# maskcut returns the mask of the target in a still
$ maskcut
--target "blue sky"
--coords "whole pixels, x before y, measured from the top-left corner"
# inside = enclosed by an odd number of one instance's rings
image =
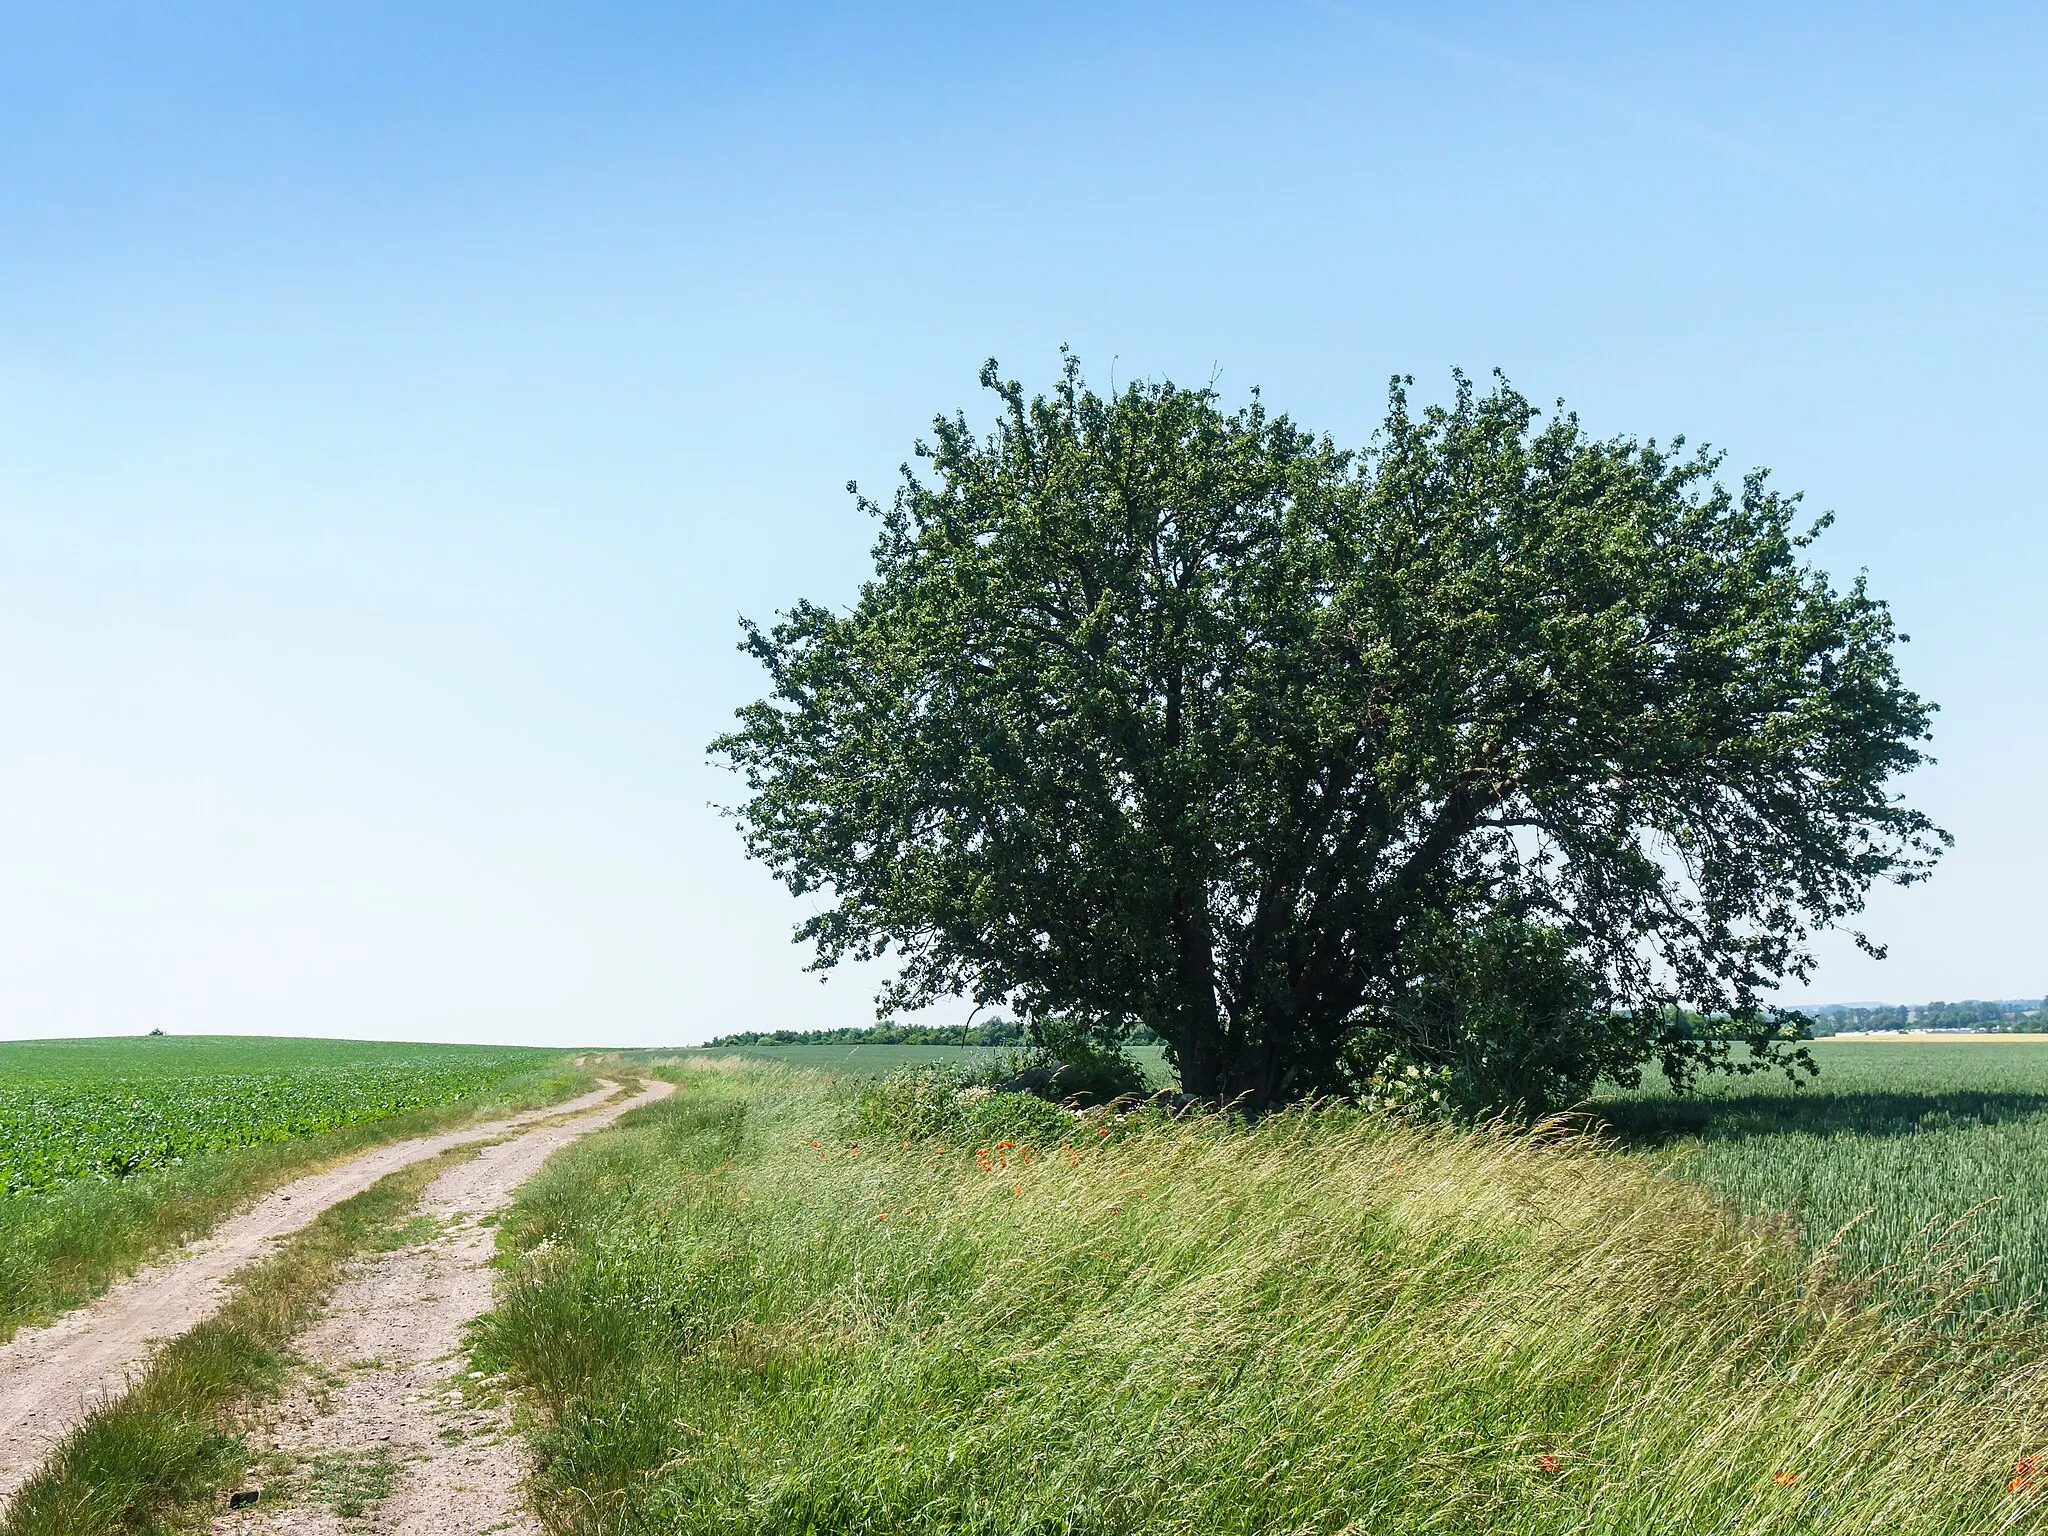
[[[1812,1000],[2038,995],[2046,986],[2039,789],[2047,756],[2040,405],[2048,242],[2048,13],[2037,7],[981,6],[843,7],[0,4],[0,1033],[17,1036],[162,1028],[642,1044],[869,1018],[863,977],[807,978],[787,931],[800,914],[709,806],[734,791],[701,750],[758,683],[733,648],[736,615],[852,594],[871,534],[841,486],[883,488],[934,411],[987,412],[973,381],[984,356],[1044,384],[1069,343],[1097,378],[1215,379],[1353,442],[1369,435],[1395,371],[1441,391],[1454,364],[1569,403],[1595,431],[1709,440],[1840,518],[1816,552],[1842,578],[1864,567],[1911,632],[1907,677],[1941,703],[1935,766],[1910,789],[1958,838],[1933,883],[1874,901],[1882,966],[1831,942]]]

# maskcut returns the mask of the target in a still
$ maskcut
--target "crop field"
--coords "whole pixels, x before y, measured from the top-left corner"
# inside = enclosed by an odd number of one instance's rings
[[[1916,1285],[1918,1272],[1945,1257],[1988,1268],[1974,1300],[1979,1307],[2007,1309],[2048,1298],[2048,1041],[1948,1040],[1925,1042],[1821,1041],[1812,1047],[1822,1075],[1802,1088],[1773,1075],[1718,1081],[1691,1099],[1677,1099],[1659,1087],[1607,1099],[1597,1106],[1625,1142],[1680,1176],[1702,1182],[1750,1213],[1790,1212],[1810,1246],[1824,1244],[1841,1232],[1840,1254],[1853,1271],[1894,1270],[1901,1285]]]
[[[124,1040],[0,1043],[0,1192],[10,1195],[41,1191],[82,1178],[119,1179],[205,1153],[294,1138],[382,1119],[409,1110],[452,1103],[480,1092],[553,1053],[525,1049],[308,1040],[161,1037]]]

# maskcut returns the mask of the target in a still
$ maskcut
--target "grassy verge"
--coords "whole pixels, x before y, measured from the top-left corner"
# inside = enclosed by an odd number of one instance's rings
[[[434,1176],[478,1151],[471,1145],[410,1165],[325,1212],[269,1259],[248,1271],[221,1312],[168,1344],[129,1392],[80,1426],[17,1495],[0,1524],[0,1536],[131,1536],[190,1527],[241,1477],[248,1455],[234,1423],[238,1410],[282,1383],[285,1346],[314,1316],[335,1285],[347,1261],[399,1229]]]
[[[683,1093],[561,1157],[525,1191],[505,1230],[516,1257],[502,1302],[478,1336],[481,1363],[512,1371],[538,1406],[537,1493],[552,1524],[576,1532],[869,1533],[1755,1532],[1964,1533],[2041,1528],[2043,1502],[2014,1466],[2048,1431],[2048,1381],[2011,1361],[2037,1355],[2036,1340],[1973,1338],[1899,1317],[1807,1263],[1777,1229],[1732,1222],[1714,1196],[1583,1141],[1416,1129],[1344,1112],[1273,1117],[1255,1128],[1153,1121],[1103,1137],[1083,1125],[1065,1146],[848,1145],[844,1104],[814,1075],[736,1065],[686,1073]]]
[[[483,1097],[410,1112],[292,1141],[264,1143],[214,1154],[121,1181],[80,1180],[46,1193],[0,1199],[0,1343],[25,1324],[39,1321],[93,1298],[145,1261],[209,1231],[226,1215],[283,1183],[369,1146],[559,1101],[594,1085],[589,1071],[558,1060],[507,1079]]]

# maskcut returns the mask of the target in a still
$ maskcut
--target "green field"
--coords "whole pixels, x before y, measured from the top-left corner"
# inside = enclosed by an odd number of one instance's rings
[[[529,1049],[231,1037],[149,1037],[132,1039],[0,1043],[0,1193],[16,1195],[50,1188],[80,1177],[121,1178],[233,1147],[285,1140],[382,1119],[410,1110],[453,1103],[483,1092],[551,1053]]]
[[[856,1044],[828,1042],[812,1044],[694,1048],[678,1054],[685,1060],[747,1059],[778,1063],[785,1066],[856,1077],[880,1076],[906,1068],[938,1064],[962,1064],[1002,1053],[998,1048],[913,1044]],[[1127,1052],[1158,1086],[1169,1086],[1174,1080],[1160,1046],[1130,1047]]]
[[[1822,1073],[1810,1086],[1794,1087],[1778,1075],[1716,1080],[1691,1099],[1677,1099],[1659,1085],[1605,1099],[1597,1107],[1624,1141],[1679,1175],[1704,1183],[1750,1213],[1790,1212],[1810,1245],[1823,1244],[1854,1222],[1839,1244],[1844,1261],[1859,1272],[1895,1269],[1898,1284],[1915,1288],[1931,1252],[1945,1240],[1951,1257],[1989,1267],[1976,1304],[2002,1310],[2048,1298],[2048,1041],[1891,1042],[1821,1041],[1812,1047]]]
[[[2048,1152],[2048,1044],[1821,1042],[1818,1083],[1739,1078],[1685,1100],[1652,1088],[1600,1100],[1604,1134],[1533,1136],[1327,1108],[1265,1117],[1082,1114],[932,1074],[886,1083],[896,1069],[981,1055],[961,1048],[838,1044],[623,1053],[605,1071],[675,1076],[683,1092],[560,1154],[525,1190],[500,1230],[508,1270],[471,1364],[519,1389],[533,1417],[534,1493],[550,1528],[605,1536],[850,1531],[954,1536],[1259,1536],[1511,1530],[1560,1536],[1695,1531],[1963,1535],[2048,1528],[2048,1503],[2029,1474],[2048,1416],[2038,1339],[1928,1316],[1912,1254],[1988,1196],[1961,1236],[1976,1259],[2001,1258],[1973,1303],[2006,1310],[2048,1292],[2048,1235],[2030,1174]],[[82,1250],[101,1279],[171,1232],[187,1233],[294,1165],[463,1108],[446,1104],[297,1137],[254,1085],[305,1096],[313,1120],[408,1093],[564,1093],[579,1071],[560,1054],[305,1041],[52,1042],[0,1048],[0,1106],[60,1084],[284,1139],[104,1168],[0,1201],[0,1320],[49,1309],[79,1234],[120,1251]],[[1896,1270],[1876,1287],[1811,1265],[1811,1249],[1870,1207],[1841,1246],[1851,1271]],[[59,1503],[99,1486],[89,1456],[45,1490]],[[1782,1222],[1731,1220],[1731,1206],[1803,1222],[1804,1252]],[[230,1427],[239,1409],[225,1398],[203,1410]]]
[[[479,1115],[555,1102],[590,1086],[590,1076],[561,1052],[529,1049],[231,1037],[134,1038],[0,1043],[0,1242],[0,1343],[22,1323],[45,1318],[91,1298],[142,1261],[212,1229],[223,1216],[303,1171],[386,1138],[431,1131]]]

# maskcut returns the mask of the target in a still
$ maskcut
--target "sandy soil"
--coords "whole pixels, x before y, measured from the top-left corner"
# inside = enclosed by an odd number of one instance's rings
[[[541,1529],[526,1512],[521,1487],[527,1464],[502,1401],[460,1374],[465,1327],[493,1302],[494,1219],[553,1151],[635,1106],[673,1090],[657,1082],[627,1102],[563,1125],[531,1131],[441,1175],[424,1192],[419,1210],[435,1224],[432,1236],[361,1262],[297,1347],[304,1365],[295,1383],[249,1434],[253,1450],[287,1477],[252,1509],[218,1515],[210,1529],[221,1536],[333,1536],[374,1531],[395,1536],[463,1536],[494,1531],[537,1536]]]
[[[307,1226],[321,1211],[360,1192],[396,1169],[469,1142],[493,1139],[540,1120],[593,1110],[617,1092],[617,1085],[606,1081],[599,1090],[577,1100],[439,1134],[387,1144],[281,1187],[177,1254],[141,1269],[93,1302],[42,1328],[23,1328],[0,1351],[0,1503],[34,1472],[57,1441],[86,1414],[121,1391],[161,1341],[186,1331],[219,1310],[234,1272],[267,1253],[275,1242]]]

